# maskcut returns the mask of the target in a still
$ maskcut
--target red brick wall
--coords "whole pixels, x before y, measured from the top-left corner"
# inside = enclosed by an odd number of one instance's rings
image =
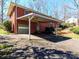
[[[45,28],[48,27],[48,23],[46,22],[42,23],[40,23],[40,31],[43,31],[41,32],[45,31]]]
[[[47,25],[50,23],[46,22],[42,22],[44,23],[40,23],[40,31],[43,31],[41,32],[45,31],[45,28],[49,26]],[[55,28],[59,26],[59,22],[54,21],[53,20],[51,25],[54,29]]]
[[[17,7],[17,16],[19,17],[24,15],[24,9]]]
[[[31,24],[31,33],[33,33],[37,30],[36,29],[37,24],[33,22]]]
[[[59,27],[59,22],[53,21],[52,22],[52,27],[57,28],[55,27]]]

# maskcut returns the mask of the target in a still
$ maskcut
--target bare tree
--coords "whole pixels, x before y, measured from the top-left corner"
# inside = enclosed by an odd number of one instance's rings
[[[47,4],[45,3],[47,3],[46,0],[31,0],[34,2],[32,3],[33,2],[29,3],[29,4],[30,7],[34,8],[38,11],[43,12],[47,14],[48,14]]]
[[[59,18],[58,12],[58,8],[56,0],[52,1],[54,2],[52,11],[53,15],[55,18]]]
[[[0,15],[0,21],[2,24],[3,20],[3,0],[0,0],[0,6],[1,10]]]
[[[76,8],[73,7],[66,3],[65,0],[64,0],[63,5],[63,10],[64,12],[63,17],[64,15],[63,19],[64,21],[68,19],[69,18],[74,16],[75,18],[76,13],[75,15]],[[72,3],[71,1],[72,5],[74,3],[75,6],[75,2]],[[72,13],[72,11],[73,11],[73,12]]]
[[[79,0],[72,0],[75,2],[73,3],[76,8],[76,14],[75,14],[78,19],[79,17]]]
[[[6,12],[8,8],[5,6],[7,6],[6,2],[9,0],[0,0],[0,6],[1,10],[0,15],[1,24],[3,22],[4,18],[5,18],[7,17],[6,13],[7,14]]]
[[[29,8],[30,6],[33,10],[35,8],[34,3],[32,3],[36,1],[34,0],[33,0],[29,2]]]
[[[74,10],[67,4],[64,4],[63,9],[64,7],[63,11],[64,9],[64,21],[71,17],[72,17],[71,12],[70,10]]]
[[[1,5],[1,0],[0,1],[0,23],[1,21],[1,8],[2,10]]]
[[[77,7],[75,8],[79,8],[79,0],[74,0],[74,5]]]

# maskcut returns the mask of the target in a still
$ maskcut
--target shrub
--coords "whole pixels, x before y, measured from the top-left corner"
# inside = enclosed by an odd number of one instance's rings
[[[78,34],[79,34],[79,27],[75,26],[74,28],[73,26],[70,30],[75,33]]]
[[[62,25],[61,23],[59,27],[63,29],[71,27],[75,26],[73,25],[75,24],[66,23],[62,23]]]
[[[68,28],[68,25],[70,25],[66,23],[62,23],[62,25],[61,23],[59,27],[63,29]]]
[[[5,26],[2,24],[0,24],[0,29],[5,29]]]
[[[11,32],[11,22],[8,20],[7,20],[3,22],[4,26],[5,26],[6,30]]]
[[[56,30],[52,27],[46,27],[45,29],[45,33],[48,34],[50,34]]]
[[[11,34],[9,32],[4,30],[5,29],[0,29],[0,34]]]
[[[0,34],[9,34],[8,30],[7,32],[5,27],[1,22],[0,24]]]

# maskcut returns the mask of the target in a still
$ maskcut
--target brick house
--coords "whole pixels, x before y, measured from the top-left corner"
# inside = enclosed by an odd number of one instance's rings
[[[8,11],[8,15],[10,18],[10,19],[12,26],[12,30],[14,33],[18,33],[22,34],[23,33],[24,34],[29,32],[30,30],[30,33],[34,33],[36,31],[40,31],[41,32],[45,31],[46,26],[47,27],[51,27],[50,26],[54,28],[58,27],[61,22],[61,21],[52,17],[46,15],[39,12],[25,7],[14,3],[12,2],[9,7]]]

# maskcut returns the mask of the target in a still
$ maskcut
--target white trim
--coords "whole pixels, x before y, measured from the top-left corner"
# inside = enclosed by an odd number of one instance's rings
[[[18,19],[22,19],[24,17],[32,16],[33,14],[34,13],[30,13],[23,16],[19,17],[16,18]]]
[[[37,16],[42,18],[49,19],[49,21],[55,20],[53,21],[60,21],[52,18],[51,18],[38,14],[34,13],[34,16]]]
[[[23,16],[16,18],[18,19],[22,19],[24,17],[33,16],[37,16],[43,18],[45,18],[47,20],[48,18],[48,21],[56,21],[60,22],[60,21],[55,19],[44,16],[39,14],[34,13],[30,13],[28,14],[27,14]]]

